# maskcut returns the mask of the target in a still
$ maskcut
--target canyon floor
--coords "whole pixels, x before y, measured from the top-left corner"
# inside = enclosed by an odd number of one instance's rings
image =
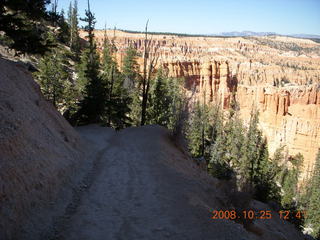
[[[93,125],[76,129],[92,145],[96,156],[91,168],[79,187],[82,191],[75,191],[74,201],[70,203],[65,214],[55,224],[55,236],[51,239],[84,239],[119,239],[214,239],[303,239],[301,234],[294,230],[292,225],[283,222],[279,223],[276,219],[255,224],[248,230],[242,225],[229,220],[215,220],[211,219],[213,209],[221,209],[228,201],[219,188],[220,182],[208,176],[191,162],[183,151],[173,144],[172,140],[167,130],[159,126],[148,126],[136,128],[130,128],[117,132],[111,129]]]

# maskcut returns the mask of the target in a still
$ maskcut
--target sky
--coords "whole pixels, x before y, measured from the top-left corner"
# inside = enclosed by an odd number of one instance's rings
[[[320,35],[320,0],[133,0],[90,0],[91,9],[97,20],[96,29],[103,29],[106,22],[107,28],[113,28],[139,31],[143,31],[147,20],[149,19],[149,31],[197,34],[209,34],[236,31],[275,32],[281,34],[315,34]],[[83,18],[87,5],[87,0],[78,0],[79,15]],[[58,0],[58,9],[62,8],[67,12],[71,0]],[[85,25],[81,21],[80,26]]]

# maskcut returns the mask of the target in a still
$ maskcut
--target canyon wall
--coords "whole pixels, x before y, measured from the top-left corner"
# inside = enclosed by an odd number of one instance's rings
[[[200,100],[209,104],[219,102],[226,110],[229,106],[233,91],[240,106],[240,113],[243,120],[248,121],[252,107],[256,106],[260,112],[260,126],[268,140],[269,149],[271,154],[280,146],[286,146],[286,151],[290,156],[301,152],[304,156],[303,171],[302,178],[306,178],[311,172],[317,152],[320,147],[320,44],[308,39],[299,39],[279,36],[257,37],[249,37],[245,38],[239,37],[226,38],[212,37],[192,37],[173,35],[149,35],[151,47],[151,54],[157,53],[159,57],[158,66],[166,70],[171,77],[183,77],[185,81],[185,87],[194,101]],[[119,31],[107,30],[107,38],[117,47],[116,58],[120,68],[128,45],[134,46],[142,55],[144,43],[144,33],[130,33]],[[104,35],[104,31],[96,30],[95,35],[98,48],[102,50]],[[86,33],[82,32],[80,36],[84,37]],[[142,57],[138,61],[142,63]]]

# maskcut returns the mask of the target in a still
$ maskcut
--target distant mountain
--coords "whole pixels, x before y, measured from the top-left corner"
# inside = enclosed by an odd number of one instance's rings
[[[240,31],[242,32],[235,31],[231,31],[233,32],[223,32],[218,34],[214,34],[212,35],[227,36],[242,36],[240,37],[247,36],[263,36],[276,35],[280,35],[274,32],[261,32],[245,31]]]
[[[212,34],[212,36],[221,36],[236,37],[255,36],[267,36],[274,35],[283,36],[287,36],[301,38],[311,38],[320,39],[320,35],[308,34],[294,34],[284,35],[273,32],[262,32],[244,31],[240,31],[242,32],[237,31],[233,31],[231,32],[223,32],[216,34]]]
[[[308,34],[292,34],[288,36],[290,36],[300,38],[311,38],[320,39],[320,35]]]

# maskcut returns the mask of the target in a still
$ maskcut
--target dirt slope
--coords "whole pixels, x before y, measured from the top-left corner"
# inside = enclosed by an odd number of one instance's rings
[[[291,225],[277,220],[259,220],[266,222],[254,224],[253,231],[248,231],[240,224],[227,220],[212,220],[210,211],[214,209],[222,209],[224,202],[228,202],[223,193],[219,188],[220,182],[204,175],[174,144],[164,128],[157,126],[148,126],[137,128],[130,128],[116,133],[96,126],[88,126],[80,129],[81,134],[97,144],[103,151],[99,154],[94,171],[85,192],[80,192],[80,200],[72,213],[65,216],[63,223],[56,228],[56,234],[53,239],[83,240],[108,239],[192,239],[303,239],[301,235],[295,231]],[[260,203],[260,207],[268,208]]]
[[[85,149],[80,137],[56,110],[43,98],[39,88],[28,71],[23,65],[9,61],[0,58],[0,239],[22,239],[29,236],[34,239],[51,224],[50,220],[54,212],[59,213],[61,206],[56,209],[52,206],[61,190],[71,187],[73,178],[83,158],[83,153],[81,149]],[[64,200],[67,200],[68,192],[66,190]]]

